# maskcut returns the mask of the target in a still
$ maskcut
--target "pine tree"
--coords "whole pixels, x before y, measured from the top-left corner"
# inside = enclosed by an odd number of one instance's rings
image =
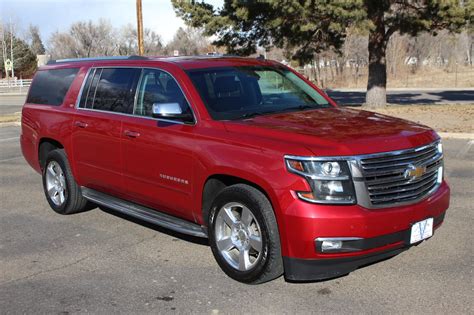
[[[41,55],[45,54],[45,49],[40,36],[39,30],[37,26],[30,25],[29,30],[31,41],[30,47],[33,54],[37,55]]]
[[[295,53],[293,57],[303,63],[313,60],[315,54],[328,49],[339,50],[344,42],[347,29],[356,26],[369,32],[369,73],[366,102],[370,106],[386,105],[386,48],[391,36],[396,32],[413,35],[426,31],[435,32],[441,29],[447,29],[451,31],[459,31],[472,17],[472,5],[462,0],[343,0],[330,1],[326,0],[313,0],[309,1],[297,0],[282,1],[278,0],[225,0],[222,8],[216,8],[204,2],[172,0],[176,13],[190,26],[204,28],[205,34],[209,36],[215,35],[217,39],[214,44],[226,47],[230,54],[248,55],[254,53],[257,47],[269,47],[273,45],[280,48],[294,49]]]

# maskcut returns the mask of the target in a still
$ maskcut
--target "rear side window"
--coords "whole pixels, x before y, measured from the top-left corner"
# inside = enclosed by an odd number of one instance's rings
[[[93,109],[103,111],[107,111],[121,113],[132,113],[133,109],[135,91],[141,69],[133,68],[106,68],[102,69],[96,69],[91,72],[84,86],[83,93],[81,98],[80,107]]]
[[[69,68],[67,69],[41,70],[37,72],[32,83],[27,100],[27,103],[58,106],[62,104],[65,96],[78,72],[79,68]]]

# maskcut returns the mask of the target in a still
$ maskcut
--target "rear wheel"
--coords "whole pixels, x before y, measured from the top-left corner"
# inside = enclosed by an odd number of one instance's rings
[[[216,198],[209,214],[209,239],[212,251],[219,265],[228,276],[238,281],[246,283],[262,283],[277,278],[283,273],[283,269],[278,228],[272,207],[265,195],[253,187],[242,184],[238,184],[225,188]]]
[[[48,153],[43,171],[43,186],[46,198],[52,209],[59,214],[72,214],[88,210],[92,208],[90,204],[82,195],[80,188],[75,181],[73,176],[65,153],[63,149],[56,149]]]

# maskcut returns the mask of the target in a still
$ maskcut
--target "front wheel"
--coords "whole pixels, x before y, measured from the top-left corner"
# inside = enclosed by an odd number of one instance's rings
[[[213,203],[209,216],[209,241],[215,258],[223,271],[230,277],[240,282],[257,284],[272,280],[282,275],[283,271],[279,234],[276,219],[270,203],[264,194],[253,187],[243,184],[238,184],[226,188],[218,195]]]

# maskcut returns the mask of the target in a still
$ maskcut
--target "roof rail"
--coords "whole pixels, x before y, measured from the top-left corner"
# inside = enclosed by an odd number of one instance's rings
[[[250,58],[248,57],[231,54],[210,53],[206,53],[208,54],[194,55],[189,55],[171,56],[167,56],[157,57],[160,58],[167,58],[171,60],[190,59],[206,59],[233,58]]]
[[[52,60],[48,61],[47,65],[60,63],[79,62],[95,61],[120,60],[144,60],[148,59],[148,57],[133,55],[129,56],[106,56],[102,57],[80,58],[74,58],[64,59]]]

